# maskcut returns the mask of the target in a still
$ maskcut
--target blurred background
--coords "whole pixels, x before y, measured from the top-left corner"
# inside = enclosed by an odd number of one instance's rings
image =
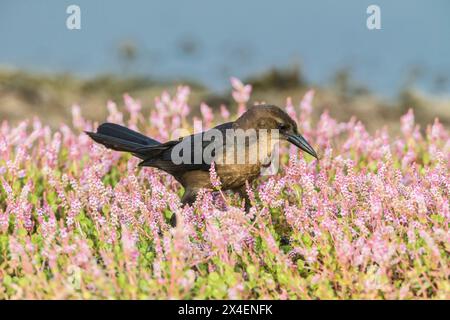
[[[106,114],[106,103],[110,98],[120,105],[125,92],[141,100],[147,110],[153,106],[154,97],[166,89],[172,93],[178,84],[192,85],[191,106],[198,106],[202,100],[217,110],[222,103],[234,106],[231,98],[229,78],[235,76],[254,86],[252,100],[284,105],[289,95],[296,105],[306,90],[313,87],[316,91],[315,104],[317,117],[324,109],[340,120],[348,120],[353,114],[363,121],[372,131],[385,124],[392,130],[397,130],[398,118],[410,108],[414,109],[417,121],[424,127],[438,117],[446,126],[450,123],[450,2],[446,0],[423,1],[417,0],[353,0],[339,1],[327,0],[305,1],[292,0],[270,1],[263,0],[227,1],[193,0],[189,1],[161,0],[100,1],[86,0],[0,0],[0,121],[5,119],[15,122],[38,115],[52,127],[70,119],[71,104],[80,104],[86,118],[102,121]],[[81,8],[81,30],[70,30],[66,27],[67,7],[74,4]],[[366,8],[373,3],[381,8],[381,30],[368,30]]]

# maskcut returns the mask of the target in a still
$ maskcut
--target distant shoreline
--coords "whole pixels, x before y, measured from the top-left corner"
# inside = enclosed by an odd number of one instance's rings
[[[90,78],[82,78],[72,74],[32,73],[27,71],[0,69],[0,119],[6,119],[15,122],[38,115],[55,128],[62,122],[69,122],[71,118],[71,105],[79,104],[85,116],[93,120],[102,121],[106,116],[106,103],[110,100],[121,106],[123,94],[128,93],[141,101],[145,110],[150,110],[154,105],[153,97],[160,95],[164,91],[173,92],[178,85],[183,84],[191,87],[190,103],[195,111],[202,101],[211,106],[213,110],[218,110],[221,104],[228,105],[231,109],[235,107],[230,92],[232,88],[221,93],[216,93],[203,84],[186,80],[182,81],[157,80],[147,77],[120,77],[116,75],[101,75]],[[328,110],[337,120],[346,121],[352,116],[363,121],[369,130],[375,130],[384,125],[398,131],[398,118],[410,108],[414,110],[417,117],[417,121],[423,128],[437,117],[446,125],[450,125],[450,97],[426,94],[412,86],[404,89],[393,98],[387,99],[372,92],[352,79],[350,74],[343,71],[336,74],[334,81],[330,85],[321,87],[310,84],[297,68],[271,69],[242,81],[253,85],[252,104],[256,101],[264,101],[282,106],[286,105],[286,98],[291,97],[294,104],[298,103],[305,92],[313,87],[317,92],[315,102],[315,114],[317,118],[324,110]]]

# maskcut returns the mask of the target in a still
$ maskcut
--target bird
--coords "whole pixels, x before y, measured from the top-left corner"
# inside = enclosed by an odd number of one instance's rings
[[[141,159],[139,166],[157,168],[173,176],[183,187],[185,191],[181,199],[182,205],[193,204],[199,191],[203,189],[213,189],[210,173],[211,165],[214,161],[215,170],[220,183],[221,190],[231,190],[237,192],[244,198],[246,211],[251,206],[246,190],[246,185],[256,179],[265,168],[269,167],[273,159],[274,146],[282,140],[286,140],[317,159],[317,153],[298,131],[297,123],[283,110],[279,106],[266,104],[252,106],[235,121],[221,124],[206,131],[166,142],[160,142],[121,125],[110,123],[103,123],[97,128],[97,132],[86,132],[94,141],[101,144],[110,149],[123,152],[128,152]],[[244,133],[244,139],[240,143],[236,143],[236,132]],[[204,156],[209,152],[209,157]]]

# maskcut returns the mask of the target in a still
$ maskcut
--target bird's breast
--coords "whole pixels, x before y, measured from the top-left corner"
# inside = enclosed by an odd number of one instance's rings
[[[223,189],[232,189],[237,188],[245,184],[246,181],[251,181],[258,177],[260,173],[261,169],[261,165],[257,164],[250,165],[248,164],[226,164],[224,165],[217,165],[216,170],[221,182]]]
[[[234,145],[235,146],[226,145],[223,149],[218,152],[215,160],[216,164],[216,170],[224,189],[231,189],[239,187],[245,184],[246,181],[252,181],[260,175],[262,168],[270,165],[270,159],[272,150],[270,146],[264,145],[259,141],[251,141],[244,146]]]

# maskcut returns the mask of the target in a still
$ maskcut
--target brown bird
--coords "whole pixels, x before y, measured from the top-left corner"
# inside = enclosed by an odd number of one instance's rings
[[[99,126],[96,133],[92,132],[86,132],[93,140],[113,150],[128,152],[143,160],[139,165],[158,168],[172,175],[184,187],[185,192],[181,200],[183,204],[192,204],[195,200],[198,191],[203,188],[212,189],[209,170],[214,160],[217,175],[220,180],[222,190],[233,190],[239,192],[245,199],[247,209],[250,205],[245,191],[246,181],[251,182],[260,175],[262,169],[268,166],[273,159],[274,146],[281,140],[286,140],[313,156],[317,159],[317,154],[307,141],[298,133],[297,124],[288,114],[278,107],[273,105],[258,105],[250,108],[240,117],[236,121],[225,123],[207,131],[175,140],[162,143],[122,126],[111,123],[105,123]]]

